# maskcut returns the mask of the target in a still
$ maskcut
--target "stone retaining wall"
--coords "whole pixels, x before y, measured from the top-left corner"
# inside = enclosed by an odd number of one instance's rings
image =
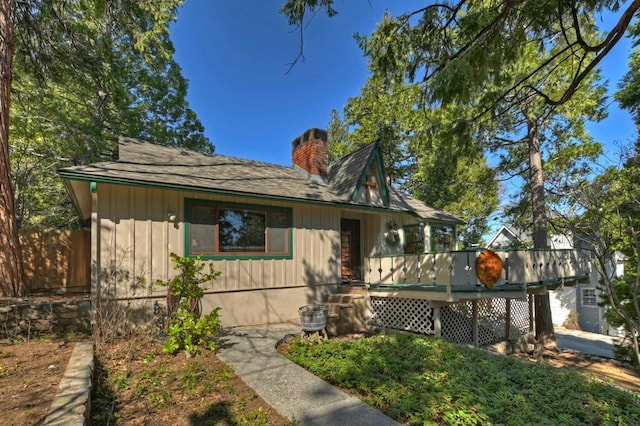
[[[69,301],[52,301],[44,302],[20,301],[4,302],[0,309],[0,338],[13,338],[19,335],[27,337],[44,334],[63,334],[75,332],[86,333],[89,328],[90,320],[90,310],[91,304],[89,300],[71,300]]]

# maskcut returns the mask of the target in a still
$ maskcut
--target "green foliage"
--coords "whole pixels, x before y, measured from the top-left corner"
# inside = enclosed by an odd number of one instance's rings
[[[307,7],[313,14],[324,8],[329,17],[335,16],[337,12],[333,7],[333,0],[286,0],[284,4],[281,8],[280,12],[289,18],[289,25],[301,25],[305,15]]]
[[[100,0],[69,2],[39,0],[26,2],[19,8],[13,74],[11,112],[11,156],[12,174],[16,197],[16,213],[21,227],[57,227],[78,224],[70,201],[56,173],[59,168],[101,161],[112,161],[116,156],[117,136],[134,137],[165,145],[182,146],[205,152],[213,152],[214,148],[205,136],[203,126],[186,101],[188,84],[173,57],[174,49],[169,36],[169,26],[176,18],[177,9],[184,0],[132,1],[105,2]]]
[[[334,109],[332,109],[330,117],[330,121],[327,127],[327,135],[329,151],[329,161],[330,163],[345,156],[351,152],[350,145],[351,147],[349,130],[348,126],[341,118],[339,113]]]
[[[618,389],[572,370],[560,370],[546,364],[528,363],[510,357],[500,357],[470,348],[457,346],[444,340],[405,334],[379,336],[351,341],[331,341],[319,343],[298,339],[292,341],[288,357],[322,378],[353,393],[366,402],[403,424],[510,424],[636,424],[640,419],[640,401],[636,395]]]
[[[175,253],[171,253],[170,258],[174,264],[173,269],[179,272],[176,276],[168,280],[157,280],[156,285],[169,287],[173,295],[179,298],[180,307],[186,310],[191,310],[190,299],[200,299],[204,296],[204,291],[199,285],[217,279],[222,272],[216,271],[212,263],[203,261],[198,257],[186,257],[180,256]]]
[[[378,142],[384,155],[386,173],[395,187],[402,189],[409,189],[416,166],[416,152],[422,136],[424,127],[420,113],[415,108],[420,94],[410,87],[399,83],[395,84],[384,79],[371,77],[366,82],[359,96],[349,99],[344,109],[345,124],[353,129],[348,140],[347,151],[352,152],[363,146],[373,142]]]
[[[504,179],[518,177],[537,182],[515,192],[512,212],[525,215],[542,231],[546,225],[545,208],[561,209],[566,202],[566,195],[591,172],[591,163],[601,152],[601,147],[591,139],[585,130],[585,121],[602,119],[605,89],[600,80],[597,64],[629,25],[625,18],[633,16],[639,6],[635,1],[623,15],[618,3],[602,0],[593,2],[468,2],[446,1],[419,6],[398,17],[387,14],[371,35],[356,37],[368,59],[372,75],[361,95],[365,108],[351,100],[345,112],[346,121],[368,129],[362,140],[384,139],[386,134],[400,151],[411,154],[393,161],[406,168],[404,176],[399,167],[401,179],[419,172],[425,182],[420,192],[428,194],[427,203],[441,207],[429,193],[450,178],[441,171],[459,171],[453,159],[464,153],[466,163],[471,164],[487,150],[500,158],[499,171]],[[614,36],[606,39],[598,30],[594,16],[604,11],[619,13],[621,18]],[[450,153],[451,157],[443,170],[422,169],[419,155],[430,156]],[[334,2],[321,3],[298,0],[298,7],[331,8]],[[428,139],[407,149],[403,146],[408,136],[415,141],[416,136]],[[289,15],[290,20],[299,25],[305,14]],[[469,212],[458,212],[455,205],[447,208],[468,220]],[[404,112],[385,116],[385,108]],[[488,168],[480,162],[476,167],[488,174]],[[398,108],[407,92],[410,101]],[[470,243],[479,232],[471,230]],[[480,178],[476,185],[476,191],[485,180]],[[369,126],[362,124],[368,119],[373,123]]]
[[[218,317],[219,307],[214,308],[211,312],[201,317],[197,318],[195,313],[180,307],[175,313],[169,324],[168,333],[168,339],[163,346],[163,350],[167,353],[174,354],[183,349],[191,356],[196,355],[202,346],[213,351],[217,348],[217,342],[213,339],[220,332],[221,328]]]
[[[635,119],[636,125],[640,127],[640,48],[637,43],[631,54],[629,60],[629,71],[624,75],[620,85],[620,89],[615,96],[621,107],[629,111]],[[640,23],[637,23],[631,27],[631,33],[636,39],[640,34]]]
[[[162,349],[167,353],[174,354],[183,349],[190,355],[196,355],[202,346],[213,351],[217,348],[217,343],[214,338],[221,330],[219,319],[219,307],[213,308],[211,312],[201,317],[197,308],[198,304],[205,293],[200,284],[215,280],[220,275],[220,271],[216,271],[211,263],[205,263],[199,258],[183,257],[171,252],[171,258],[174,263],[174,269],[180,273],[169,280],[156,280],[156,285],[168,287],[172,297],[167,297],[171,314],[168,326],[168,338]]]
[[[624,327],[630,345],[625,350],[627,356],[636,362],[640,361],[640,273],[638,261],[640,253],[640,141],[637,141],[634,149],[628,151],[626,160],[621,168],[611,167],[591,183],[578,191],[576,197],[576,202],[583,212],[571,225],[585,240],[594,253],[594,260],[602,279],[602,298],[609,310],[606,315],[610,324]],[[626,256],[624,277],[618,278],[611,275],[611,254],[618,251]]]
[[[382,78],[371,77],[367,81],[359,96],[349,99],[345,108],[345,123],[341,122],[337,113],[332,113],[330,128],[338,128],[330,134],[343,135],[350,125],[354,131],[346,137],[341,135],[338,142],[330,141],[331,156],[342,156],[374,141],[379,141],[384,154],[386,172],[395,188],[412,194],[429,205],[455,214],[467,221],[467,225],[461,228],[460,236],[465,246],[480,242],[480,237],[488,230],[487,219],[498,205],[498,184],[493,170],[488,166],[481,146],[473,141],[472,135],[453,132],[461,112],[459,108],[449,107],[421,109],[421,91],[418,87]]]

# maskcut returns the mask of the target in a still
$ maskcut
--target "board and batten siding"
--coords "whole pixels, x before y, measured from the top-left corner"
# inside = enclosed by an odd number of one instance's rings
[[[242,197],[216,196],[201,193],[176,191],[100,183],[98,187],[98,212],[100,247],[98,263],[102,283],[109,287],[110,296],[121,298],[163,294],[165,290],[148,285],[159,279],[163,280],[175,275],[169,253],[184,255],[185,245],[185,199],[198,199],[234,203],[292,208],[293,218],[293,259],[212,260],[213,265],[223,274],[216,281],[205,286],[207,291],[224,292],[340,283],[339,251],[340,211],[335,208],[309,204],[295,204],[277,201],[257,200]],[[170,213],[176,214],[176,221],[170,223],[168,219]],[[135,285],[143,281],[145,286]]]
[[[408,214],[402,213],[363,213],[356,211],[342,211],[342,219],[354,219],[360,221],[360,227],[362,254],[363,257],[377,256],[382,255],[403,253],[404,235],[402,229],[404,225],[414,225],[419,223],[417,218]],[[393,223],[397,226],[401,240],[400,244],[394,248],[389,247],[385,239],[386,233],[388,232],[387,223]]]

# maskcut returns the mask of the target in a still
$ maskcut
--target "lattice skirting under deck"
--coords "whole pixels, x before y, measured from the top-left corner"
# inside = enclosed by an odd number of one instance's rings
[[[373,325],[409,331],[431,335],[435,335],[434,318],[434,308],[427,300],[371,297],[372,316],[369,322]],[[511,306],[509,336],[506,336],[507,299],[480,299],[478,303],[478,337],[480,346],[494,343],[506,339],[515,340],[529,331],[529,325],[530,321],[528,304],[526,300],[511,299]],[[472,322],[473,314],[472,301],[449,305],[441,308],[441,329],[442,337],[450,341],[463,344],[473,344],[473,331]]]
[[[389,298],[371,297],[371,303],[372,315],[369,322],[373,325],[415,332],[425,334],[435,334],[433,318],[433,308],[427,300],[415,299]]]

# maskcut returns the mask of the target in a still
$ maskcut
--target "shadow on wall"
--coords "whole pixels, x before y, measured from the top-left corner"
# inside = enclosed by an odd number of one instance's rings
[[[303,258],[304,274],[307,286],[307,302],[310,304],[324,302],[329,294],[335,293],[337,288],[341,283],[341,276],[340,272],[341,264],[341,260],[340,256],[341,250],[339,238],[335,238],[330,242],[331,250],[331,254],[328,258],[323,268],[319,269]],[[324,243],[327,237],[323,234],[320,234],[319,238]]]
[[[90,292],[90,231],[84,230],[20,230],[19,235],[26,281],[30,292],[49,291],[78,292]]]
[[[577,286],[568,286],[563,288],[559,288],[550,292],[550,296],[557,302],[552,302],[552,309],[555,304],[556,308],[553,312],[553,320],[554,324],[562,325],[571,319],[571,315],[577,313],[577,295],[578,293]],[[559,306],[560,311],[556,310]]]
[[[124,336],[142,328],[155,328],[160,327],[166,313],[166,295],[153,291],[153,283],[146,282],[144,267],[136,274],[122,266],[123,255],[120,260],[112,259],[107,262],[108,266],[99,269],[94,261],[91,265],[92,277],[98,279],[99,287],[91,294],[92,308],[92,324],[94,328],[94,332],[104,338]]]
[[[577,305],[577,286],[573,286],[569,287],[564,287],[563,289],[559,288],[553,291],[557,299],[560,303],[560,307],[570,310],[575,310]]]

